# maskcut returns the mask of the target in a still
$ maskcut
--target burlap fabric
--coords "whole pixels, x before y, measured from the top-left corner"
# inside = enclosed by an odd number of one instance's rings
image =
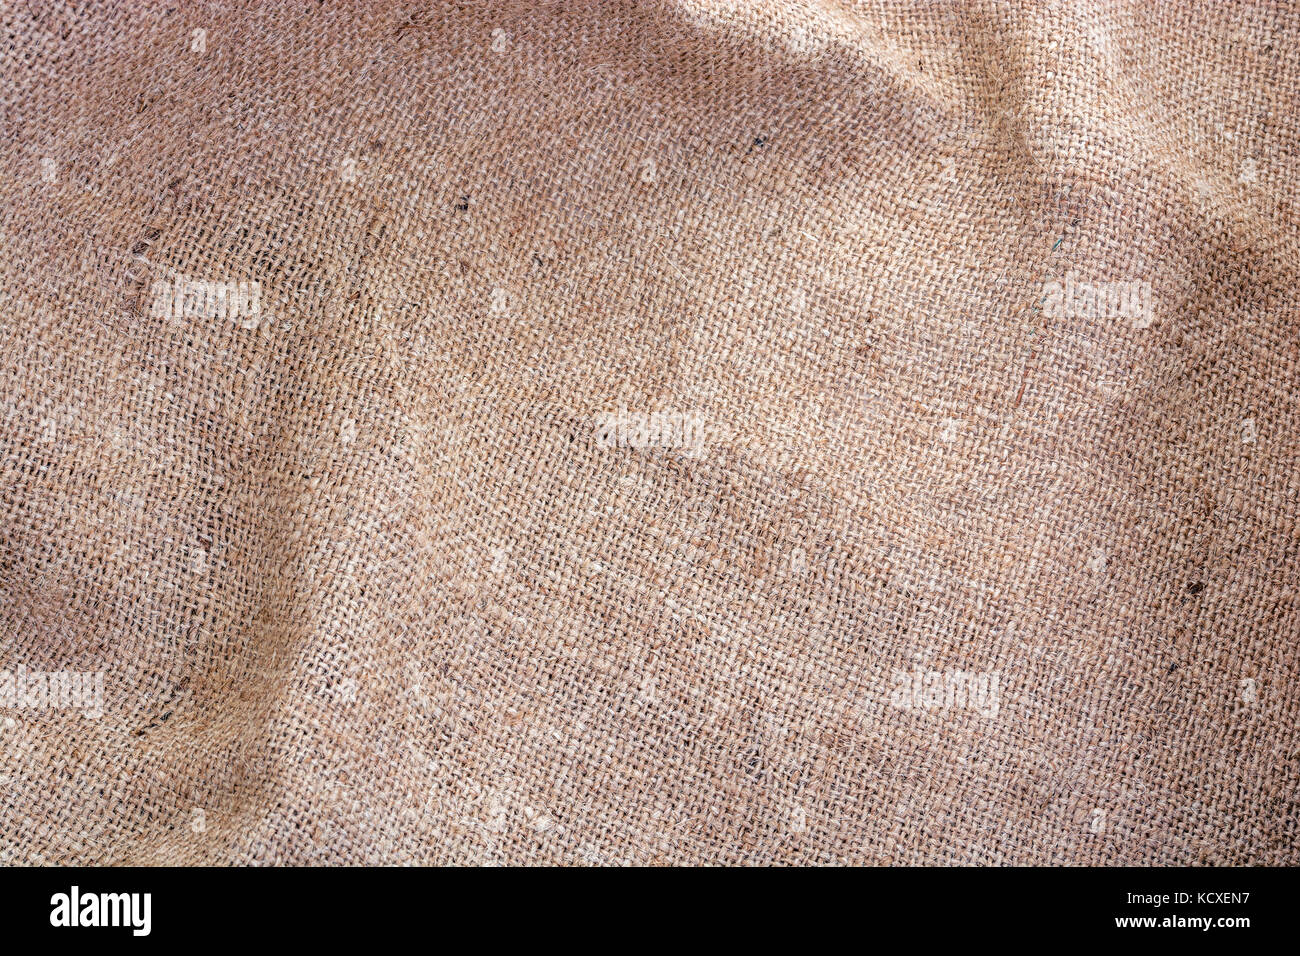
[[[9,863],[452,863],[1277,864],[1298,862],[1299,412],[1300,13],[1293,4],[1090,3],[566,2],[555,3],[6,4],[3,15],[0,307],[0,670],[0,855]]]

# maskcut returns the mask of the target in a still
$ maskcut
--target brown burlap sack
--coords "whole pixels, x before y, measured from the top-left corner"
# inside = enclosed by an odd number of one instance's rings
[[[725,2],[54,4],[36,0],[4,8],[0,520],[0,860],[18,863],[1298,863],[1298,508],[1300,11],[1283,4]]]

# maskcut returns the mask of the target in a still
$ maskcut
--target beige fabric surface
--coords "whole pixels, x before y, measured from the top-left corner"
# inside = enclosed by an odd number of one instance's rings
[[[0,863],[1277,864],[1299,863],[1300,335],[1300,10],[1292,3],[424,2],[172,3],[4,4],[0,110],[0,667],[13,691],[0,708]]]

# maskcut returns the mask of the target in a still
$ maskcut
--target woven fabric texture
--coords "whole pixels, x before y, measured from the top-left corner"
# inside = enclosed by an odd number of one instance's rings
[[[1294,864],[1300,862],[1300,429],[1300,11],[1294,3],[496,2],[32,3],[4,4],[0,113],[0,862],[132,864]]]

